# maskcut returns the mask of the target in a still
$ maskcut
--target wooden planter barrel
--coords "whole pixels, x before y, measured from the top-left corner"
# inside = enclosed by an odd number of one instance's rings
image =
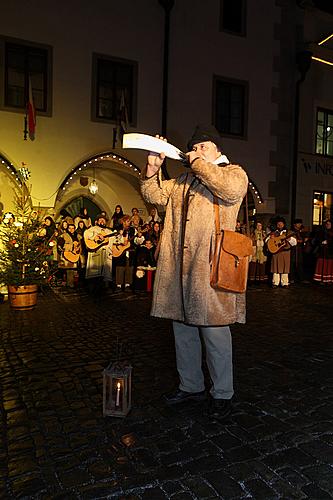
[[[11,308],[24,311],[33,309],[36,306],[37,300],[38,285],[13,286],[8,285],[8,295],[10,303]]]

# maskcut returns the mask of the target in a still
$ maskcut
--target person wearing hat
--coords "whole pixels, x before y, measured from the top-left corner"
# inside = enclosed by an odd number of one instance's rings
[[[291,247],[296,245],[297,241],[293,233],[291,233],[287,230],[285,218],[278,216],[275,220],[276,230],[271,232],[266,239],[267,243],[269,239],[273,239],[277,244],[270,247],[275,249],[271,259],[272,287],[273,288],[277,288],[280,286],[285,289],[289,288],[290,258],[290,253]]]
[[[173,319],[177,367],[180,381],[176,390],[164,396],[168,404],[175,404],[190,400],[206,400],[204,377],[202,370],[202,351],[201,336],[205,344],[207,364],[211,379],[209,414],[213,419],[223,420],[231,414],[231,400],[234,394],[233,383],[232,347],[229,324],[245,322],[245,295],[217,290],[210,287],[210,249],[214,242],[215,227],[213,197],[218,197],[222,229],[235,230],[238,212],[247,190],[248,180],[245,171],[238,165],[230,164],[226,156],[222,154],[222,141],[216,129],[212,126],[198,125],[188,143],[187,159],[191,168],[176,179],[161,180],[160,170],[165,154],[148,154],[146,173],[141,182],[141,191],[144,198],[149,204],[166,206],[166,215],[155,279],[151,314],[156,317]]]

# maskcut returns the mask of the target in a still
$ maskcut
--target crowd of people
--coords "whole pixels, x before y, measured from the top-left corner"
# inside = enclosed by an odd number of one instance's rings
[[[50,216],[45,217],[41,236],[49,241],[49,251],[48,260],[52,271],[51,279],[69,287],[88,285],[92,293],[99,292],[103,286],[112,286],[115,290],[136,291],[152,291],[163,226],[162,220],[156,208],[152,208],[148,217],[143,221],[137,208],[133,208],[130,215],[124,213],[121,205],[117,205],[112,216],[108,218],[105,212],[101,212],[93,223],[85,207],[76,217],[65,216],[57,225]],[[290,288],[290,284],[299,282],[306,283],[315,282],[323,284],[333,284],[333,232],[331,220],[325,221],[322,227],[314,231],[310,231],[304,227],[301,219],[296,219],[289,230],[283,217],[276,216],[266,227],[258,220],[251,225],[250,234],[253,244],[253,254],[250,260],[248,278],[249,284],[267,283],[274,287]],[[234,230],[245,233],[246,229],[238,220]],[[94,240],[92,249],[89,245],[90,239]]]
[[[304,227],[302,219],[295,219],[290,230],[287,228],[285,218],[277,216],[273,218],[267,228],[264,228],[262,223],[257,221],[252,229],[251,234],[253,245],[253,253],[249,267],[249,283],[269,282],[273,288],[289,288],[290,284],[299,282],[304,283],[316,282],[325,285],[333,284],[333,237],[332,220],[326,220],[321,228],[311,231]]]
[[[143,220],[137,208],[132,208],[130,215],[124,213],[121,205],[117,205],[112,216],[108,218],[106,212],[101,212],[93,222],[85,207],[74,217],[66,215],[57,225],[50,216],[45,217],[40,235],[43,239],[47,240],[49,246],[48,261],[51,271],[50,280],[70,288],[87,285],[90,292],[96,296],[105,288],[111,286],[118,290],[133,291],[151,291],[158,257],[160,239],[162,232],[162,221],[155,206],[151,209],[147,219]]]

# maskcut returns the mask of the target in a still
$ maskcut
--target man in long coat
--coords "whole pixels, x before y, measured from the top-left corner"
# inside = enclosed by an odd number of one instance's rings
[[[247,190],[248,180],[245,172],[240,166],[229,164],[228,159],[222,153],[221,139],[215,128],[210,126],[198,126],[188,144],[188,158],[191,168],[188,173],[180,175],[177,179],[161,180],[159,171],[165,155],[149,154],[145,178],[141,182],[142,195],[150,204],[167,206],[165,221],[154,287],[152,310],[152,316],[172,319],[175,339],[177,367],[180,379],[179,389],[166,397],[168,404],[174,404],[188,399],[205,400],[205,389],[202,368],[202,357],[200,331],[205,343],[208,369],[212,380],[210,414],[213,418],[222,420],[231,413],[231,399],[233,395],[233,376],[231,335],[229,325],[236,322],[245,323],[245,295],[221,291],[211,288],[210,283],[210,253],[214,245],[215,233],[213,196],[217,195],[219,201],[221,229],[234,230],[239,209]]]

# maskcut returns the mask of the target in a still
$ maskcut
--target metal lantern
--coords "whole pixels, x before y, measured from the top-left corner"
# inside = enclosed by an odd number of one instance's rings
[[[125,417],[131,409],[131,378],[132,366],[126,363],[116,361],[118,362],[111,362],[103,372],[103,416]]]

